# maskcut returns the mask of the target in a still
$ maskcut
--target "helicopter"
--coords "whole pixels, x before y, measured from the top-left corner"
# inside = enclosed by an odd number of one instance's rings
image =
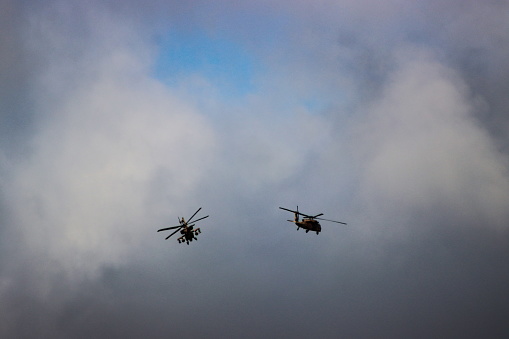
[[[186,242],[188,246],[193,240],[198,240],[197,237],[200,232],[201,234],[201,228],[194,228],[196,222],[209,217],[209,215],[205,216],[193,221],[191,221],[196,214],[201,210],[201,206],[186,222],[183,216],[182,218],[178,217],[179,225],[160,229],[157,232],[169,230],[176,229],[175,231],[165,238],[165,240],[169,239],[172,236],[179,231],[183,235],[177,239],[178,243],[182,243]],[[191,223],[193,224],[188,224]]]
[[[279,208],[286,211],[293,212],[295,216],[293,220],[287,220],[290,222],[294,222],[297,226],[297,231],[301,228],[305,229],[307,234],[310,231],[315,231],[317,235],[321,232],[321,225],[316,219],[333,222],[341,224],[348,225],[346,223],[327,219],[318,217],[324,215],[322,213],[312,216],[298,212],[298,205],[296,211],[280,207]],[[299,216],[302,215],[303,217],[302,221],[299,221]]]

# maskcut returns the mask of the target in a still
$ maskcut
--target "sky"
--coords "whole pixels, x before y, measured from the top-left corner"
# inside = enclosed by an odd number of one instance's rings
[[[110,338],[114,337],[235,338],[506,338],[509,334],[509,19],[508,0],[352,1],[348,0],[204,1],[30,1],[0,0],[0,337],[5,338]],[[200,236],[188,246],[157,231],[190,216],[201,206]],[[294,218],[279,206],[346,222],[346,226],[323,221],[321,234],[306,233],[285,220]]]

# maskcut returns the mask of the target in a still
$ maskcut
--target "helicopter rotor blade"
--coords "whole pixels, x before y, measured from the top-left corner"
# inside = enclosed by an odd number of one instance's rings
[[[210,216],[208,214],[207,216],[199,218],[199,219],[193,221],[193,223],[197,223],[196,222],[204,219]]]
[[[157,230],[157,232],[168,230],[178,228],[183,226],[181,225],[177,226],[175,226],[164,228]]]
[[[301,214],[303,213],[300,213],[300,212],[288,209],[287,208],[279,207],[280,209],[288,211],[294,213]]]
[[[280,209],[288,211],[294,213],[295,215],[296,220],[292,221],[293,222],[298,221],[298,215],[302,215],[307,216],[299,212],[298,211],[298,205],[297,207],[297,211],[291,210],[286,208],[280,207],[279,207]]]
[[[297,210],[297,211],[292,210],[281,207],[279,207],[280,209],[285,210],[290,212],[295,213],[299,215],[306,216],[304,217],[312,218],[312,219],[316,217],[312,216],[302,213]],[[318,215],[323,215],[321,214],[320,214]]]
[[[315,218],[317,219],[326,221],[333,222],[346,225],[348,224],[344,222],[336,221],[332,220],[323,218]]]
[[[165,238],[165,240],[169,239],[169,238],[179,231],[179,229],[175,230],[175,231]]]
[[[192,218],[202,209],[201,207],[188,219],[187,223],[191,222]]]

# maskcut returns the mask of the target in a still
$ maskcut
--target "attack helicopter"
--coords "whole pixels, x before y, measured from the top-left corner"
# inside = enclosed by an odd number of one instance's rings
[[[183,235],[177,239],[178,243],[182,243],[186,242],[188,246],[193,240],[198,240],[197,237],[200,232],[201,234],[201,228],[194,228],[196,222],[204,219],[210,216],[209,215],[205,216],[193,221],[192,220],[201,209],[201,207],[186,221],[183,216],[182,218],[178,217],[179,223],[180,225],[159,229],[157,232],[166,231],[166,230],[177,229],[164,239],[166,240],[168,239],[179,231]]]
[[[317,235],[321,232],[321,224],[315,219],[322,220],[341,224],[348,225],[343,222],[320,218],[318,217],[324,215],[322,213],[312,216],[302,213],[298,211],[298,205],[296,211],[280,207],[278,208],[294,213],[294,220],[287,220],[290,222],[294,222],[297,226],[297,230],[301,228],[305,229],[307,234],[310,231],[315,231]],[[300,222],[299,217],[301,214],[303,218]]]

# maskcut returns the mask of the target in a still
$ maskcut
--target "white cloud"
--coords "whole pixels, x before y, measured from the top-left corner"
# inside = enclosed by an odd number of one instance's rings
[[[441,64],[434,58],[418,53],[411,53],[404,56],[399,67],[377,100],[370,104],[358,133],[365,166],[362,176],[362,196],[367,205],[388,214],[414,216],[423,212],[459,216],[461,221],[470,218],[500,227],[506,227],[509,193],[509,179],[507,171],[507,159],[495,149],[491,139],[472,116],[477,107],[468,95],[465,85],[452,70]]]
[[[32,91],[12,100],[13,105],[33,100],[34,115],[20,115],[32,124],[15,132],[19,139],[3,138],[0,147],[1,218],[0,311],[8,319],[0,325],[0,332],[8,337],[30,337],[34,328],[41,337],[72,337],[84,332],[98,338],[126,335],[220,337],[235,333],[280,337],[288,334],[289,323],[294,337],[311,333],[334,337],[372,337],[381,333],[408,338],[438,324],[451,323],[441,334],[507,333],[507,324],[492,314],[506,314],[508,309],[499,302],[507,295],[508,166],[479,117],[477,78],[466,77],[463,68],[442,50],[439,57],[421,52],[436,49],[444,35],[431,36],[428,19],[440,20],[435,14],[421,15],[421,5],[400,5],[400,0],[365,8],[367,2],[271,2],[274,13],[263,4],[238,5],[229,2],[184,4],[150,2],[144,4],[124,2],[122,9],[116,4],[53,2],[35,8],[22,6],[33,25],[18,46],[30,47],[33,72],[7,72],[9,80],[25,74],[22,84],[33,84]],[[226,100],[202,74],[182,74],[171,90],[149,76],[157,33],[176,27],[180,30],[205,30],[213,36],[234,39],[266,67],[263,74],[256,74],[256,92]],[[189,216],[199,206],[211,217],[202,223],[203,238],[188,247],[155,231],[182,216]],[[324,223],[320,236],[296,232],[278,206],[295,207],[347,222],[347,226]],[[501,72],[494,83],[490,73],[479,71],[489,90],[504,82],[504,67],[493,67]],[[316,321],[300,322],[290,315],[318,309]],[[410,42],[419,41],[420,52],[398,53],[394,48]],[[168,318],[197,318],[202,326],[190,329],[186,322],[167,322]],[[464,46],[461,25],[449,32],[449,40]],[[491,63],[493,54],[478,53],[474,61]],[[488,105],[505,102],[496,96],[480,98]],[[452,17],[456,17],[455,3],[447,2]],[[11,146],[25,137],[21,150]],[[446,309],[437,315],[432,311],[446,304]],[[221,319],[236,319],[227,325]]]
[[[147,232],[147,208],[152,208],[152,214],[164,213],[157,209],[163,204],[175,201],[175,197],[190,194],[207,171],[207,164],[214,155],[215,137],[205,118],[189,104],[179,99],[169,90],[148,76],[146,61],[124,46],[95,56],[85,55],[78,59],[74,70],[66,63],[59,67],[59,58],[52,60],[49,72],[42,74],[42,79],[34,90],[42,119],[34,136],[32,154],[18,168],[13,181],[7,185],[11,195],[10,203],[17,218],[17,226],[24,235],[28,248],[42,255],[58,269],[62,267],[69,272],[94,273],[100,265],[121,263],[127,252],[136,249],[136,238]],[[88,78],[81,83],[79,76],[85,72],[77,67],[83,64],[86,59]],[[160,201],[153,206],[147,206],[153,192],[158,192]],[[73,87],[63,88],[63,84],[71,83]],[[55,89],[63,89],[59,98]],[[150,225],[150,232],[155,231],[156,225]]]

